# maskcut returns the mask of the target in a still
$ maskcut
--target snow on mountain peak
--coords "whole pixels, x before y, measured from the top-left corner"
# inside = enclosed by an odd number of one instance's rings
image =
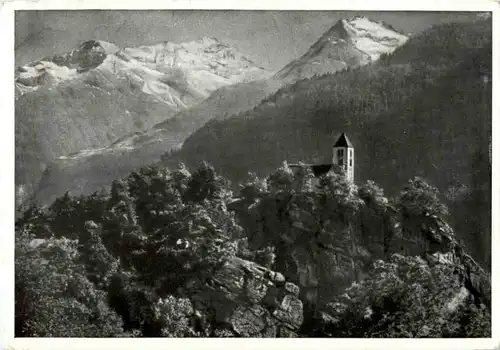
[[[220,43],[215,37],[205,36],[198,40],[182,43],[164,42],[153,45],[121,49],[113,43],[100,40],[86,40],[70,52],[45,58],[37,62],[18,68],[16,79],[17,91],[22,94],[35,90],[43,86],[50,88],[63,82],[79,78],[85,81],[85,75],[102,73],[119,79],[125,77],[142,87],[142,92],[151,95],[177,109],[186,107],[195,101],[208,97],[210,93],[222,86],[261,79],[269,75],[264,69],[255,65],[236,50]]]
[[[492,17],[492,12],[482,12],[477,14],[477,17],[481,19],[488,19]]]
[[[42,60],[33,65],[27,65],[23,67],[19,67],[17,71],[18,75],[16,79],[16,85],[21,92],[26,92],[36,90],[37,86],[49,84],[54,85],[66,80],[74,79],[77,75],[77,70],[64,66],[60,66],[50,61],[44,61]]]
[[[120,49],[118,46],[113,43],[101,40],[97,40],[96,42],[102,47],[107,54],[116,54]]]
[[[290,81],[311,77],[316,74],[331,73],[350,66],[357,66],[376,61],[383,54],[390,53],[407,41],[408,37],[387,24],[375,21],[363,16],[357,16],[350,19],[341,19],[318,39],[302,57],[293,61],[276,74],[278,78]]]
[[[139,61],[145,64],[149,67],[162,71],[174,68],[181,69],[193,77],[197,76],[202,80],[208,80],[221,82],[219,86],[260,79],[267,76],[267,72],[262,68],[257,66],[247,59],[238,51],[219,42],[216,38],[206,36],[198,40],[177,44],[171,42],[148,46],[143,46],[135,48],[125,48],[123,52],[128,58]]]
[[[376,22],[366,17],[358,16],[348,20],[342,20],[344,27],[348,33],[355,47],[369,56],[372,61],[376,60],[383,54],[392,52],[398,47],[402,45],[408,40],[407,36],[402,34],[391,27],[381,22]]]
[[[356,16],[349,20],[348,23],[358,29],[370,32],[370,34],[379,37],[405,37],[405,35],[386,23],[379,21],[373,21],[367,17],[361,16]]]
[[[106,54],[113,54],[119,51],[119,48],[114,44],[106,41],[91,39],[93,40],[87,40],[82,43],[75,49],[70,54],[84,53],[97,52],[102,52]]]
[[[210,45],[216,45],[221,44],[219,40],[216,38],[212,36],[203,36],[201,40],[202,42],[207,44]]]

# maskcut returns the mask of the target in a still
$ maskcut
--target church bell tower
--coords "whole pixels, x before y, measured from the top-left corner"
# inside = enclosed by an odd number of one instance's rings
[[[353,145],[345,134],[343,132],[336,142],[333,147],[333,164],[337,165],[343,169],[345,173],[347,179],[352,182],[354,181],[354,149]]]

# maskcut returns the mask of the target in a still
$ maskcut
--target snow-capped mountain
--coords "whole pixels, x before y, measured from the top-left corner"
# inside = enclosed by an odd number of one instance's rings
[[[199,40],[180,44],[165,42],[156,45],[122,49],[111,43],[95,40],[86,41],[70,52],[51,56],[17,68],[15,77],[16,95],[16,183],[29,193],[31,187],[35,186],[46,167],[58,157],[88,149],[98,149],[106,147],[125,135],[147,129],[204,100],[215,90],[228,85],[266,78],[269,73],[246,58],[238,51],[225,45],[213,38],[205,37]]]
[[[363,17],[356,17],[350,20],[341,20],[322,36],[305,55],[293,61],[272,77],[267,77],[264,72],[233,50],[222,45],[215,39],[207,37],[200,41],[183,44],[162,43],[158,45],[124,49],[108,56],[100,66],[108,72],[113,72],[113,65],[119,66],[121,72],[134,72],[133,79],[153,76],[153,72],[169,72],[169,76],[176,79],[176,92],[185,91],[183,96],[163,93],[160,80],[152,78],[137,80],[141,90],[179,110],[172,118],[167,118],[149,129],[134,130],[123,137],[117,137],[105,146],[88,147],[58,155],[43,174],[36,196],[41,202],[49,203],[66,191],[73,193],[90,193],[140,167],[158,162],[164,153],[179,147],[192,134],[210,120],[221,120],[251,109],[285,85],[315,74],[332,73],[349,66],[356,66],[374,61],[383,53],[390,52],[405,42],[407,37],[385,24],[372,21]],[[187,108],[177,107],[190,96],[204,97],[217,88],[208,98]]]
[[[382,22],[374,21],[366,17],[357,16],[349,20],[343,19],[338,21],[331,29],[324,33],[318,41],[312,45],[308,51],[301,57],[291,62],[276,74],[276,76],[287,81],[293,81],[317,75],[333,72],[349,67],[363,65],[378,60],[382,54],[390,53],[403,44],[408,40],[407,36],[399,32],[389,25]]]
[[[69,53],[58,55],[18,68],[16,80],[16,86],[21,94],[37,90],[42,87],[50,87],[74,80],[82,80],[99,73],[129,78],[133,83],[141,86],[141,91],[154,97],[175,109],[185,108],[207,97],[212,92],[223,86],[259,79],[267,76],[267,72],[253,63],[236,50],[221,43],[216,38],[204,37],[201,40],[179,44],[166,42],[150,46],[142,46],[135,48],[126,48],[122,50],[115,45],[104,41],[91,40],[84,43]]]

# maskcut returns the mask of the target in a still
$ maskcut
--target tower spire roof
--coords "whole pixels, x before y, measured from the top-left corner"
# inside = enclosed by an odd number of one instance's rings
[[[345,133],[344,134],[343,132],[334,145],[334,147],[346,147],[353,148],[353,145],[348,138]]]

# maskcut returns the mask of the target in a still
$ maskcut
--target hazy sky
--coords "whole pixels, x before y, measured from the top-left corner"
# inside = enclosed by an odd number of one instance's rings
[[[83,41],[91,39],[99,39],[113,42],[121,47],[128,47],[151,44],[163,41],[179,42],[198,39],[204,35],[214,36],[221,41],[236,48],[246,56],[265,68],[278,70],[291,60],[301,55],[327,30],[342,18],[349,18],[356,15],[365,15],[376,20],[382,20],[407,33],[415,33],[437,23],[472,18],[476,13],[438,12],[375,12],[333,11],[245,11],[241,10],[223,11],[150,11],[75,10],[71,11],[16,11],[15,46],[16,65],[22,65],[48,55],[69,51]]]

